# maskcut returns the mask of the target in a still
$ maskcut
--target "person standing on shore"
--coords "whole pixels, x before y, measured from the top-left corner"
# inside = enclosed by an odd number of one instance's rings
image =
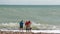
[[[20,29],[22,32],[21,34],[23,34],[23,25],[23,23],[24,25],[23,20],[18,24],[20,25]]]
[[[23,30],[23,20],[19,23],[20,27],[20,30]]]
[[[31,34],[31,28],[32,30],[31,25],[31,21],[26,21],[25,23],[26,29],[26,33],[28,34],[29,31]]]

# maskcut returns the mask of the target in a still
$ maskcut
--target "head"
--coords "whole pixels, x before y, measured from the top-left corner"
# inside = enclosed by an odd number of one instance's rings
[[[22,19],[20,23],[24,22],[23,21]]]
[[[21,21],[23,21],[22,19]]]
[[[30,19],[28,22],[30,23]]]

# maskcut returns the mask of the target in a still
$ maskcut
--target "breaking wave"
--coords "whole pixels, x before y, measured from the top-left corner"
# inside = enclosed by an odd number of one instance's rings
[[[31,26],[33,30],[60,30],[60,27],[58,26],[46,24],[43,24],[32,22]],[[15,23],[9,22],[11,23],[0,23],[0,29],[9,29],[10,30],[11,29],[16,30],[14,29],[19,29],[19,23]],[[24,24],[24,28],[25,30],[25,26]]]

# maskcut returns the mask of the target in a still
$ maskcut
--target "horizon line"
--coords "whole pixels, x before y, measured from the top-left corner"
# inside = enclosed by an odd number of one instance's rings
[[[8,4],[3,4],[6,5]],[[1,5],[1,4],[0,3],[0,5]],[[28,6],[29,6],[29,5],[28,4]]]

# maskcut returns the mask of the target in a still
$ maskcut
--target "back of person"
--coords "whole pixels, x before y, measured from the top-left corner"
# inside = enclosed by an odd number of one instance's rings
[[[20,25],[20,29],[23,29],[23,20],[19,23]]]
[[[23,26],[23,22],[20,22],[20,26]]]
[[[29,26],[31,22],[30,21],[26,21],[25,24],[25,26]]]
[[[30,30],[31,29],[30,25],[31,27],[31,22],[29,21],[27,21],[25,22],[26,30]]]

